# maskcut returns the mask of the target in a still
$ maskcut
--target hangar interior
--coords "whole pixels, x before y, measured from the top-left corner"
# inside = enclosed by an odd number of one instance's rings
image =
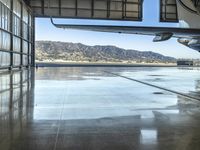
[[[190,70],[189,73],[187,69],[179,70],[175,67],[162,69],[145,67],[137,68],[122,68],[80,67],[52,68],[48,69],[44,68],[36,70],[33,68],[35,64],[35,17],[56,18],[64,18],[100,20],[138,21],[143,22],[143,0],[0,0],[0,150],[111,150],[175,150],[200,150],[200,145],[199,112],[200,104],[199,100],[200,86],[199,70]],[[161,22],[178,22],[177,7],[176,0],[160,0],[160,17],[157,19]],[[107,73],[116,71],[120,74],[118,76]],[[164,84],[167,88],[158,88]],[[132,77],[139,79],[136,83]],[[154,85],[155,82],[161,84]],[[186,91],[186,94],[180,94]],[[194,2],[199,0],[191,0]]]

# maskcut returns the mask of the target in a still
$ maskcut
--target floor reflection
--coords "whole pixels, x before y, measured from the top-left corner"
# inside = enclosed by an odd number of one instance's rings
[[[42,69],[40,67],[35,76],[33,70],[14,71],[13,73],[0,73],[0,150],[63,150],[67,149],[74,150],[166,150],[200,150],[200,102],[196,101],[150,87],[109,75],[102,71],[106,68],[65,68],[60,69],[56,68]],[[199,89],[199,80],[194,79],[196,83],[193,88]],[[126,68],[121,68],[121,73],[126,72]],[[158,69],[155,69],[153,74],[157,74]],[[164,94],[154,94],[156,91]],[[117,70],[117,68],[112,68],[112,70]],[[192,82],[191,76],[188,76]]]
[[[141,140],[143,144],[148,144],[148,143],[152,144],[153,142],[151,141],[154,141],[155,144],[157,140],[157,130],[147,130],[143,129],[142,131],[141,129]]]
[[[198,97],[199,96],[200,98],[200,80],[196,80],[196,89],[195,87],[196,90],[195,91]]]
[[[33,116],[33,99],[29,97],[33,94],[33,81],[34,77],[32,75],[32,71],[26,70],[22,70],[24,71],[13,71],[12,73],[4,72],[0,73],[0,149],[4,150],[11,149],[20,149],[22,145],[23,141],[21,137],[22,137],[27,133],[26,129],[29,120],[32,120]]]

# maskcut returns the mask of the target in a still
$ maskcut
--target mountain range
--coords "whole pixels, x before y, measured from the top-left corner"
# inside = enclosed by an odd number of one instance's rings
[[[176,61],[176,59],[172,57],[161,55],[161,54],[150,51],[146,51],[128,50],[114,46],[109,46],[111,45],[105,46],[98,45],[94,46],[90,46],[79,43],[60,42],[50,41],[36,41],[35,50],[36,48],[36,60],[39,61],[62,61],[66,62],[71,61],[82,62],[80,61],[87,62],[125,62],[130,63],[135,62],[139,63],[143,62],[150,63],[171,63]]]

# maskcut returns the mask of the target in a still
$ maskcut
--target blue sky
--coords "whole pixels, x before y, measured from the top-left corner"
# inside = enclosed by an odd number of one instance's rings
[[[175,39],[171,39],[167,41],[163,42],[155,43],[152,42],[153,36],[147,36],[128,34],[109,33],[97,32],[88,31],[72,30],[68,30],[60,29],[56,28],[51,24],[50,19],[38,18],[36,20],[36,40],[43,40],[58,41],[78,43],[82,43],[88,45],[114,45],[123,48],[127,49],[131,49],[143,51],[151,51],[160,53],[168,56],[172,56],[178,58],[200,58],[200,53],[199,53],[180,44]],[[156,2],[152,4],[152,1],[148,0],[144,0],[144,10],[143,15],[144,17],[142,22],[118,21],[103,21],[91,20],[93,21],[87,20],[75,20],[71,19],[65,20],[55,20],[56,22],[63,23],[91,24],[100,24],[105,25],[103,24],[121,25],[156,26],[172,27],[176,27],[179,25],[175,23],[159,23],[159,4],[158,0],[153,0]],[[146,7],[150,5],[152,7]]]

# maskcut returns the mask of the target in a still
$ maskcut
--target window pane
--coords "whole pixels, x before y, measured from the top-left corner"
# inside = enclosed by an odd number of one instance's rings
[[[15,35],[20,36],[20,32],[21,34],[20,30],[21,32],[21,25],[20,27],[21,22],[19,18],[15,15],[13,17],[13,32]]]
[[[23,42],[23,53],[29,54],[28,53],[28,42],[24,41]]]
[[[10,10],[8,8],[1,4],[0,7],[0,19],[1,17],[0,21],[1,19],[0,24],[0,28],[1,28],[5,30],[10,31]]]
[[[28,56],[27,55],[23,55],[23,65],[28,65]]]
[[[21,39],[20,38],[14,37],[13,38],[13,51],[20,52],[21,52],[21,41],[20,43]]]
[[[11,2],[10,0],[0,0],[0,2],[1,2],[9,8],[10,8]]]
[[[33,44],[29,43],[29,55],[31,55],[32,45]]]
[[[19,58],[21,58],[20,55],[21,54],[13,54],[13,62],[14,66],[20,66],[21,64],[21,59]]]
[[[19,17],[21,17],[21,5],[19,1],[17,0],[13,0],[13,12]]]
[[[23,8],[23,21],[28,24],[28,12],[26,8],[24,6]]]
[[[6,67],[10,65],[10,53],[6,52],[4,52],[0,51],[0,67]]]
[[[10,38],[10,34],[3,31],[0,31],[0,49],[3,50],[10,50],[10,43],[11,39]]]
[[[23,38],[27,40],[28,40],[28,25],[25,23],[23,23]]]

